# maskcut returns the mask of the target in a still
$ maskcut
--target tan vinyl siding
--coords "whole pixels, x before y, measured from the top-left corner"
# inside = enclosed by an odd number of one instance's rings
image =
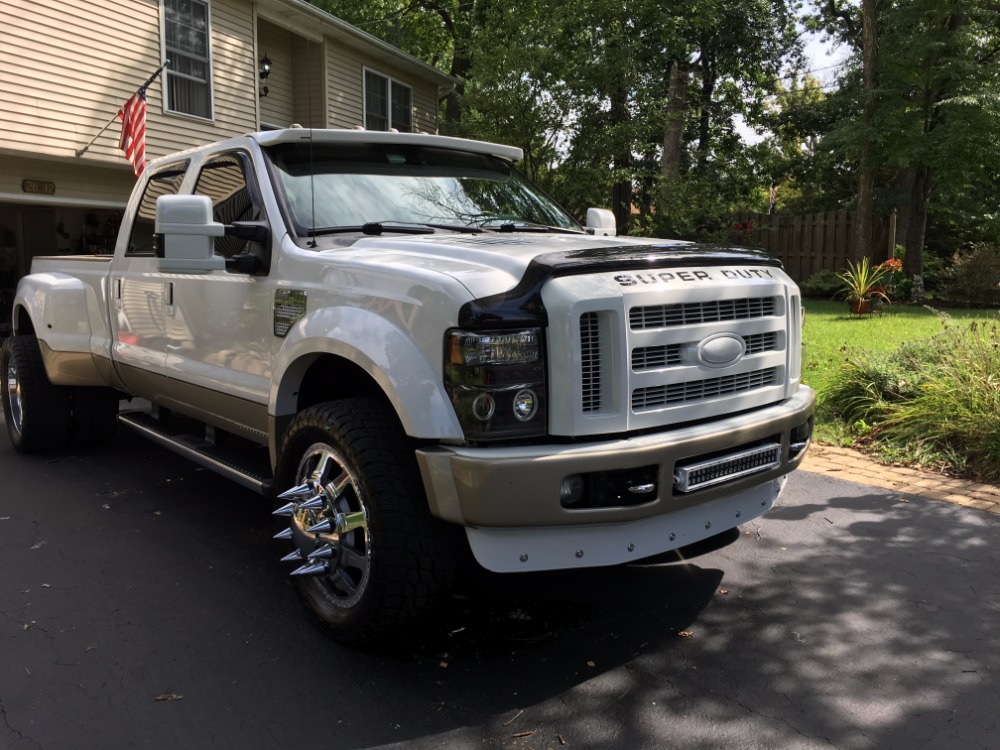
[[[353,49],[329,40],[327,62],[328,67],[327,86],[328,117],[329,127],[351,129],[364,124],[363,107],[363,69],[364,63],[360,55]]]
[[[115,115],[124,103],[161,63],[162,43],[160,0],[0,0],[0,150],[69,159],[101,133],[78,163],[100,162],[130,168],[117,144],[121,127]],[[437,132],[436,84],[423,72],[387,64],[391,58],[372,45],[371,52],[347,45],[328,34],[323,45],[261,19],[256,50],[254,3],[249,0],[210,0],[213,120],[164,112],[162,77],[151,85],[147,98],[147,159],[258,129],[259,120],[283,126],[295,122],[308,126],[353,128],[363,124],[363,69],[365,65],[412,87],[415,131]],[[264,100],[258,99],[258,58],[266,51],[275,64],[267,85],[272,90]],[[321,25],[310,29],[322,35]]]
[[[4,155],[0,157],[3,167],[0,171],[0,202],[15,198],[19,201],[52,204],[64,203],[71,205],[78,201],[89,201],[97,203],[118,203],[124,209],[136,179],[127,163],[121,168],[91,166],[86,168],[72,161],[55,161],[15,157]],[[53,196],[41,196],[23,193],[22,184],[25,179],[54,182],[57,190]]]
[[[159,12],[156,0],[106,0],[101,3],[67,0],[56,3],[31,0],[5,0],[0,3],[0,147],[68,157],[97,134],[129,96],[159,66]],[[115,122],[90,150],[91,157],[127,163],[116,146],[120,129]],[[159,88],[152,89],[150,100],[159,98]]]
[[[338,44],[330,39],[328,43],[328,94],[329,128],[353,128],[364,123],[363,100],[363,69],[367,67],[380,74],[411,87],[412,91],[413,119],[414,132],[437,133],[437,90],[434,84],[417,80],[413,76],[374,57],[365,57],[352,48]]]
[[[295,104],[293,121],[305,127],[327,128],[327,115],[323,99],[326,77],[324,72],[325,56],[325,45],[312,42],[297,36],[293,41],[294,47],[293,55],[295,72],[294,95]]]
[[[415,132],[436,134],[438,130],[438,113],[437,90],[436,86],[422,82],[411,82],[413,93],[413,127]]]
[[[294,120],[293,97],[293,67],[292,33],[261,19],[258,23],[258,62],[265,55],[273,62],[269,77],[260,85],[268,87],[268,95],[260,97],[260,122],[285,127]]]
[[[60,0],[56,3],[33,0],[0,0],[0,147],[48,155],[72,157],[76,149],[84,147],[160,64],[161,42],[159,0]],[[147,159],[182,149],[256,129],[255,79],[256,65],[253,54],[253,22],[250,4],[236,0],[213,0],[211,4],[215,123],[163,112],[161,79],[150,87],[147,97]],[[127,164],[117,145],[121,127],[116,120],[98,139],[83,158]]]
[[[185,148],[218,139],[255,131],[257,127],[257,97],[258,65],[254,50],[254,21],[250,4],[239,0],[211,0],[213,89],[214,99],[214,127],[210,124],[207,132],[203,130],[201,138],[184,146]]]

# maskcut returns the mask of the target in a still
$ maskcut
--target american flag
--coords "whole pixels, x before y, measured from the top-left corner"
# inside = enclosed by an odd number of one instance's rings
[[[144,86],[129,98],[118,114],[122,122],[122,130],[119,145],[132,165],[136,176],[140,176],[146,167],[145,152],[146,108],[146,87]]]

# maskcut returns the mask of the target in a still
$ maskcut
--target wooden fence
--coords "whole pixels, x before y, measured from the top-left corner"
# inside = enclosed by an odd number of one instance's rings
[[[825,269],[839,272],[847,267],[847,261],[858,262],[860,255],[855,249],[854,226],[854,211],[840,210],[793,216],[771,215],[760,213],[743,213],[735,217],[731,239],[734,243],[762,248],[782,262],[787,273],[797,282],[805,281],[815,272]],[[892,221],[877,218],[875,227],[876,247],[881,249],[872,260],[877,263],[888,257],[888,239]]]

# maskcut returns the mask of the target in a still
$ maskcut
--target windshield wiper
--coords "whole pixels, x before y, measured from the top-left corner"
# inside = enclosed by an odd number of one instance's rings
[[[464,225],[457,225],[433,223],[426,223],[425,226],[431,227],[448,231],[463,233],[477,234],[485,232],[482,228],[476,226]]]
[[[397,225],[389,226],[379,222],[370,222],[362,225],[349,225],[317,229],[310,233],[317,236],[341,233],[359,233],[367,235],[380,235],[386,232],[406,234],[431,234],[434,230],[422,225]]]
[[[361,225],[351,225],[319,229],[314,232],[315,235],[322,235],[353,232],[371,236],[377,236],[384,233],[417,234],[433,234],[435,229],[466,233],[482,233],[482,229],[472,226],[414,222],[404,222],[392,220],[387,221],[367,222]]]
[[[504,233],[519,232],[552,233],[575,234],[584,234],[583,230],[577,230],[561,227],[531,223],[505,223],[495,228],[495,231]]]

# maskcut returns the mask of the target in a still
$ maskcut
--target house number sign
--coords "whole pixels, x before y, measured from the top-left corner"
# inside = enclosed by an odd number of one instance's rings
[[[53,195],[57,192],[55,182],[30,179],[24,179],[22,182],[22,190],[24,193],[48,195]]]

